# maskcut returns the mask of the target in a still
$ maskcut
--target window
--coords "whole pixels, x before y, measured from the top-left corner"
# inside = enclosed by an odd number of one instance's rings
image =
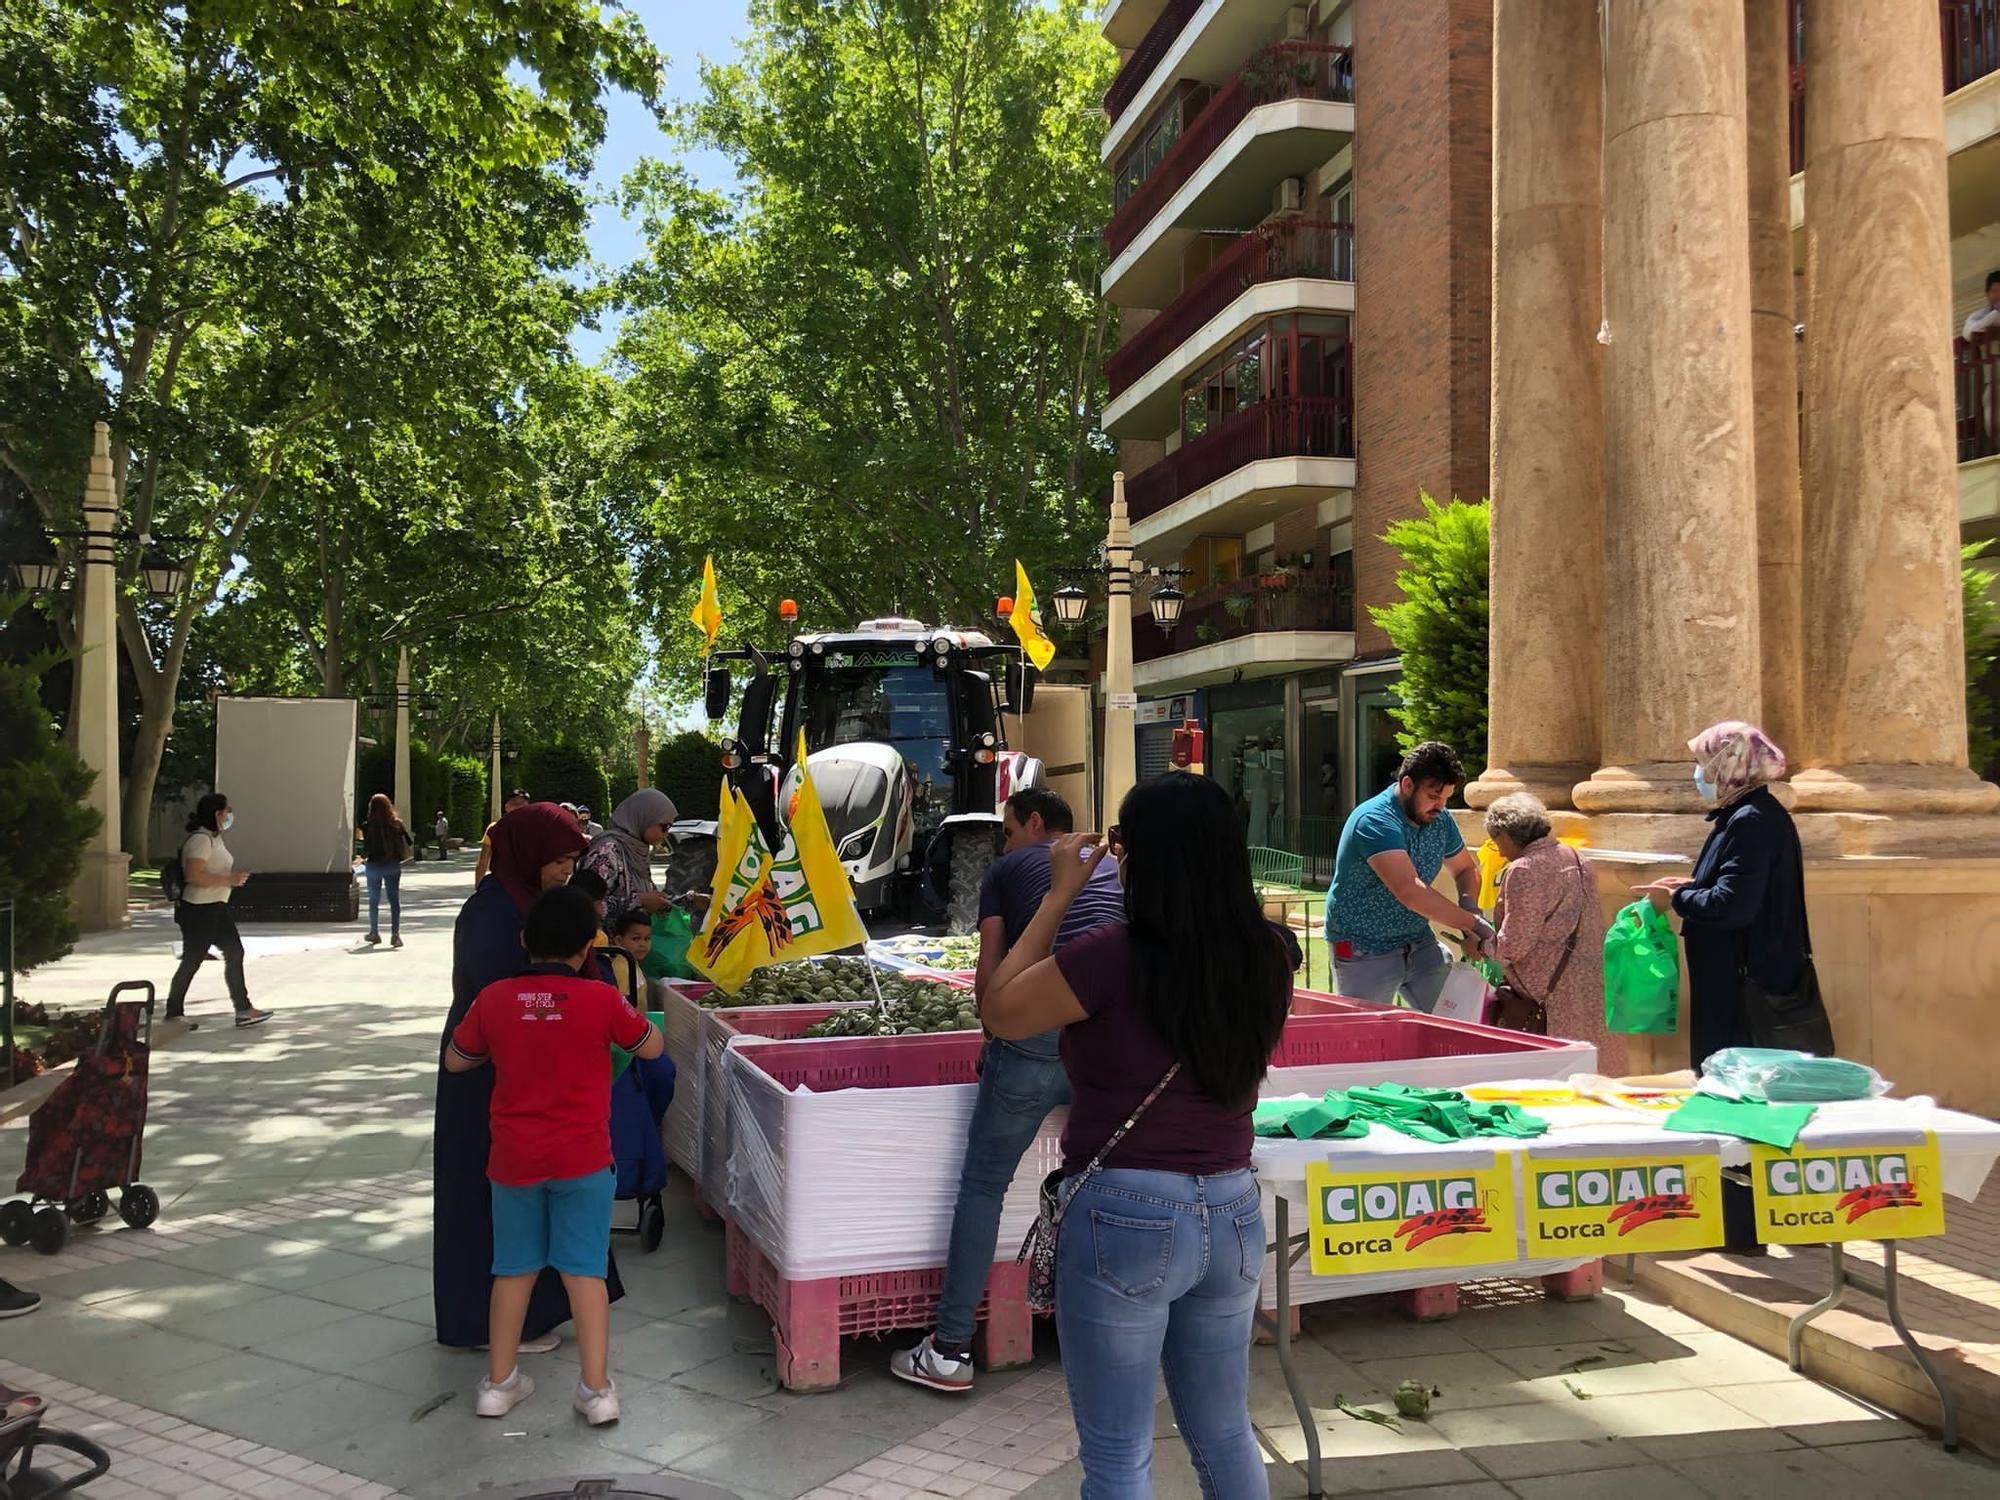
[[[1114,166],[1114,210],[1123,207],[1160,165],[1180,137],[1185,127],[1207,104],[1214,91],[1209,86],[1197,83],[1183,83],[1143,126],[1140,136]]]
[[[1225,349],[1183,384],[1181,429],[1183,443],[1202,436],[1235,411],[1271,396],[1348,397],[1351,389],[1348,347],[1348,319],[1344,316],[1296,315],[1268,320]]]
[[[1192,542],[1182,556],[1181,566],[1190,571],[1185,586],[1190,593],[1236,581],[1242,574],[1242,543],[1239,537],[1201,537]]]

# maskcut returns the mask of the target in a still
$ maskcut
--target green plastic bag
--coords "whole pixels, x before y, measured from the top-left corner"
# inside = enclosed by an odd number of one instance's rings
[[[1668,917],[1643,898],[1623,908],[1608,928],[1603,944],[1606,1026],[1610,1032],[1630,1034],[1674,1034],[1678,1025],[1678,943]]]
[[[701,977],[686,958],[694,937],[693,919],[686,910],[671,906],[652,917],[653,944],[642,966],[648,978],[657,980],[666,978],[697,979]]]

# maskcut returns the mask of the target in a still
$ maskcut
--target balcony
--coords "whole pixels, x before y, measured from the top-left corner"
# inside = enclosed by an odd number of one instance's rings
[[[1110,254],[1120,257],[1164,210],[1178,206],[1176,224],[1197,213],[1210,222],[1253,223],[1267,214],[1269,190],[1282,178],[1313,170],[1338,149],[1325,135],[1353,133],[1353,83],[1351,49],[1316,43],[1285,41],[1254,55],[1185,126],[1179,138],[1104,227],[1103,236]],[[1233,173],[1227,193],[1208,193],[1181,205],[1178,200],[1202,177],[1214,178],[1211,157],[1231,161],[1265,135],[1286,137],[1260,151],[1257,173]],[[1290,112],[1291,119],[1264,121],[1265,129],[1243,129],[1252,115],[1294,100],[1344,108]],[[1115,269],[1106,278],[1107,289],[1115,277]]]
[[[1174,425],[1180,377],[1245,327],[1272,316],[1291,312],[1350,313],[1354,310],[1354,256],[1351,224],[1288,218],[1261,225],[1235,241],[1150,322],[1104,363],[1111,398],[1100,425],[1114,437],[1155,436]]]
[[[1942,87],[1946,97],[2000,69],[2000,0],[1939,0],[1942,65]],[[1793,51],[1791,83],[1791,164],[1794,175],[1804,170],[1806,159],[1805,124],[1805,75],[1803,43],[1803,0],[1792,0],[1790,32]]]
[[[1348,660],[1354,653],[1354,596],[1352,588],[1321,571],[1298,577],[1287,574],[1241,580],[1196,593],[1187,601],[1178,628],[1170,637],[1145,617],[1134,617],[1135,687],[1141,690],[1187,686],[1289,672],[1304,664]]]
[[[1960,519],[1962,524],[1978,530],[1967,535],[1986,535],[2000,518],[2000,331],[1976,333],[1971,339],[1957,338],[1953,342]]]
[[[1227,415],[1199,437],[1185,443],[1127,483],[1128,514],[1135,525],[1243,467],[1266,460],[1297,457],[1353,459],[1353,410],[1346,396],[1276,397],[1256,402]]]
[[[1194,15],[1202,8],[1206,0],[1169,0],[1126,58],[1105,94],[1104,107],[1107,115],[1114,121],[1120,117],[1159,65]]]

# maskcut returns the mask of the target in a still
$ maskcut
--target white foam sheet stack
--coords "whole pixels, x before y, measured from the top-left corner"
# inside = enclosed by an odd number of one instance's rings
[[[1566,1041],[1559,1046],[1544,1049],[1391,1060],[1369,1060],[1271,1069],[1259,1092],[1264,1099],[1393,1082],[1426,1087],[1458,1088],[1476,1084],[1532,1079],[1566,1080],[1575,1074],[1594,1072],[1599,1064],[1594,1044]]]
[[[714,1009],[702,1009],[696,1015],[695,1069],[701,1077],[696,1122],[701,1137],[694,1148],[695,1159],[714,1165],[717,1182],[704,1184],[712,1207],[724,1208],[731,1147],[732,1094],[723,1083],[723,1054],[732,1042],[751,1033],[739,1033],[727,1028]],[[757,1007],[759,1014],[777,1016],[801,1010],[824,1010],[873,1009],[874,1001],[830,1002],[826,1005]]]
[[[732,1137],[727,1198],[730,1216],[786,1278],[795,1280],[940,1267],[945,1263],[965,1144],[977,1088],[972,1084],[840,1090],[820,1093],[786,1087],[752,1062],[757,1043],[743,1040],[724,1051],[721,1077],[732,1094]],[[1003,1209],[995,1259],[1010,1259],[1033,1223],[1038,1185],[1060,1162],[1060,1135],[1068,1110],[1053,1110],[1015,1173]]]

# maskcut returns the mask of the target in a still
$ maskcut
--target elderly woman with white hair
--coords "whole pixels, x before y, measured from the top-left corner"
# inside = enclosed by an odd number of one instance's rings
[[[1533,795],[1518,793],[1499,798],[1486,810],[1485,829],[1508,862],[1502,873],[1493,954],[1505,969],[1507,985],[1520,997],[1543,1008],[1549,1035],[1592,1043],[1598,1050],[1601,1073],[1618,1077],[1626,1071],[1625,1038],[1607,1032],[1604,1013],[1603,946],[1606,925],[1593,873],[1585,857],[1554,839],[1549,811]]]

